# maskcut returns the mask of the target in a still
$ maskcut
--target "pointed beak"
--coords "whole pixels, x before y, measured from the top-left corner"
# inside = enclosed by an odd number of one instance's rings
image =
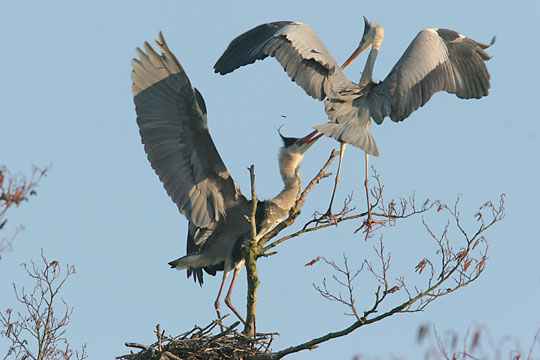
[[[344,63],[341,67],[341,71],[342,70],[347,66],[360,54],[365,50],[371,46],[371,42],[367,42],[362,39],[362,40],[357,48],[352,54]]]
[[[318,131],[316,130],[306,136],[297,140],[296,143],[300,152],[304,153],[306,151],[320,138],[324,135],[321,133],[317,135]]]

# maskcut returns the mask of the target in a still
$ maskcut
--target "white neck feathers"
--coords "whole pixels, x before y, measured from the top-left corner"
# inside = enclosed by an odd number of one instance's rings
[[[303,154],[299,153],[291,153],[284,149],[281,152],[279,157],[280,171],[284,185],[283,189],[272,201],[278,206],[283,209],[289,210],[294,204],[300,195],[301,189],[301,178],[299,168],[299,166],[303,158]]]

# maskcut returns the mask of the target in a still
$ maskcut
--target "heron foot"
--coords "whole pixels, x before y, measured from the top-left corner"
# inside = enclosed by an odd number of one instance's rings
[[[366,220],[365,219],[362,225],[362,226],[357,229],[356,229],[354,233],[356,233],[363,229],[367,239],[370,233],[381,227],[385,225],[385,221],[376,220],[372,218],[371,213],[368,212],[368,216]],[[374,228],[374,224],[379,224],[380,226],[376,228]]]
[[[314,223],[316,228],[319,224],[323,224],[334,223],[337,227],[338,223],[338,218],[332,213],[330,207],[327,212],[324,214],[322,214],[317,211],[315,212],[313,216],[314,218],[306,223],[303,228],[303,230],[307,229],[309,225],[313,224]],[[338,216],[340,215],[339,213]]]
[[[320,220],[328,218],[330,220],[334,223],[337,228],[338,224],[338,221],[336,216],[332,213],[331,208],[332,207],[329,207],[326,213],[322,215],[319,219]]]

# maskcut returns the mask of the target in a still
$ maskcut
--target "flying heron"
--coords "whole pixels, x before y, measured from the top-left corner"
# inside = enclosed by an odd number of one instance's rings
[[[188,78],[181,65],[170,50],[160,32],[156,45],[162,55],[158,55],[148,43],[144,43],[145,52],[137,47],[138,59],[133,59],[132,85],[139,129],[144,148],[151,165],[162,182],[165,189],[182,214],[189,220],[186,255],[169,263],[172,268],[187,269],[187,277],[193,276],[195,282],[203,283],[203,269],[212,276],[218,271],[223,271],[223,276],[215,304],[217,315],[221,318],[219,300],[227,277],[234,268],[233,276],[225,300],[229,308],[245,323],[242,317],[231,303],[230,298],[235,281],[244,263],[240,247],[244,239],[251,237],[251,227],[247,219],[252,210],[252,203],[241,192],[222,161],[208,130],[206,107],[202,96],[198,90],[192,87]],[[279,223],[288,213],[301,193],[301,181],[299,167],[305,152],[321,135],[314,131],[302,139],[282,137],[284,144],[279,153],[279,168],[284,185],[283,190],[271,200],[258,202],[256,216],[257,240]]]
[[[368,218],[364,224],[370,227],[372,223],[368,184],[368,165],[369,155],[379,156],[379,151],[370,129],[372,120],[380,125],[387,116],[395,122],[404,120],[414,111],[428,102],[434,93],[441,91],[455,94],[461,99],[478,98],[488,95],[490,76],[485,64],[490,57],[484,50],[493,44],[495,37],[489,45],[478,42],[449,29],[427,29],[420,31],[384,80],[378,83],[372,82],[372,74],[376,58],[385,33],[381,26],[370,22],[364,17],[364,33],[357,49],[340,67],[313,30],[308,25],[298,22],[284,21],[262,24],[236,37],[230,44],[214,66],[215,72],[224,75],[240,67],[271,56],[276,58],[290,77],[310,96],[323,102],[330,122],[313,128],[341,143],[339,164],[329,208],[326,215],[332,216],[331,210],[338,182],[343,155],[347,142],[365,151],[366,178],[365,183],[367,200]],[[347,79],[342,70],[360,54],[371,46],[371,50],[358,84]]]

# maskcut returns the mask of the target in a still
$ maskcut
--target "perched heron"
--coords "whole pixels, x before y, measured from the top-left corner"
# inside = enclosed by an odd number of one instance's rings
[[[181,65],[167,46],[161,32],[156,43],[161,55],[157,54],[148,43],[144,44],[145,52],[137,48],[138,59],[133,59],[132,87],[142,142],[152,167],[163,183],[165,189],[180,211],[189,221],[187,241],[187,255],[169,263],[173,269],[187,269],[188,278],[191,274],[196,282],[203,283],[203,269],[213,276],[218,271],[223,270],[223,277],[215,303],[216,312],[220,318],[219,300],[228,274],[235,269],[225,301],[231,310],[244,322],[229,299],[236,279],[244,263],[240,247],[245,238],[251,238],[251,227],[246,217],[252,212],[252,202],[244,197],[222,161],[208,130],[206,108],[202,95],[191,84]],[[282,137],[284,144],[279,153],[279,168],[284,184],[283,190],[271,200],[258,202],[256,216],[257,240],[279,223],[288,213],[301,193],[301,181],[299,167],[305,152],[321,135],[314,131],[302,139]]]
[[[343,155],[347,142],[365,151],[366,175],[365,179],[368,213],[368,219],[364,224],[370,226],[372,222],[368,185],[368,165],[369,155],[380,156],[370,129],[372,119],[380,125],[387,116],[396,122],[404,120],[414,111],[428,102],[433,94],[440,91],[452,93],[463,99],[480,98],[488,94],[490,76],[484,62],[491,58],[484,50],[494,43],[487,45],[468,38],[452,30],[442,29],[428,29],[420,31],[385,79],[377,84],[372,81],[372,74],[376,58],[385,33],[381,26],[370,22],[364,17],[365,27],[359,46],[342,66],[338,66],[335,60],[315,33],[308,25],[298,22],[284,21],[262,24],[234,39],[214,66],[215,72],[225,75],[240,67],[271,56],[278,60],[291,79],[304,89],[307,94],[320,101],[325,100],[325,110],[331,122],[313,127],[318,131],[340,142],[341,146],[339,165],[331,200],[327,214],[332,216],[331,209],[338,182]],[[342,70],[370,45],[372,48],[358,84],[347,79]]]

